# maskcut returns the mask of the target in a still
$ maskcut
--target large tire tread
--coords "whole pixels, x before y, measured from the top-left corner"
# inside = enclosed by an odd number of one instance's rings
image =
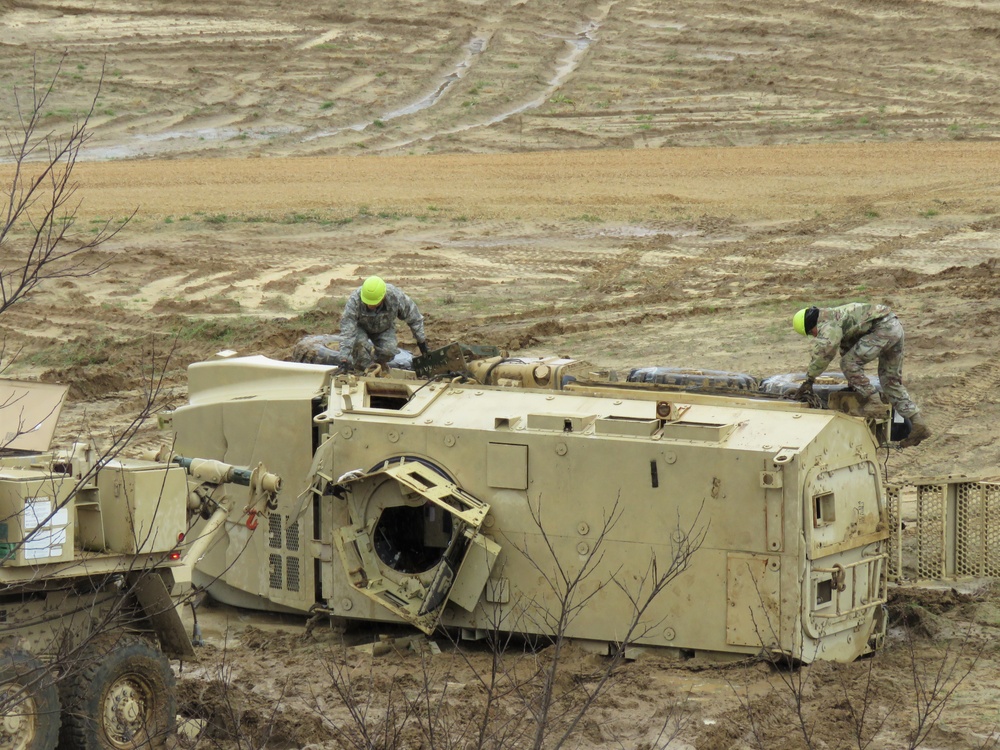
[[[28,750],[54,750],[59,739],[60,729],[60,705],[59,694],[53,676],[40,660],[20,648],[10,648],[0,653],[0,722],[4,722],[4,715],[9,709],[13,712],[24,708],[21,695],[23,689],[33,703],[31,707],[35,718],[35,737],[29,746],[16,743],[12,747]],[[13,686],[12,698],[17,704],[5,705],[4,686]],[[0,736],[4,748],[8,747],[12,738]]]
[[[153,731],[149,737],[135,742],[133,746],[159,750],[166,748],[169,736],[174,731],[176,715],[176,699],[175,680],[167,659],[156,647],[137,635],[125,633],[110,633],[99,636],[88,646],[85,661],[63,679],[60,689],[64,709],[61,736],[61,748],[80,750],[103,750],[120,747],[108,741],[98,719],[104,710],[102,700],[107,689],[125,672],[139,670],[150,684],[153,695]],[[132,747],[134,743],[129,743],[124,747]]]

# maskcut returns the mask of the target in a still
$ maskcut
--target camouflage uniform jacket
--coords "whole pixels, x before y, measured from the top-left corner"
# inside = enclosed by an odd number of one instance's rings
[[[341,319],[341,334],[343,345],[349,347],[358,338],[359,329],[369,336],[375,336],[393,328],[397,318],[407,323],[416,341],[420,343],[426,340],[422,315],[411,298],[399,288],[387,283],[385,296],[381,304],[374,310],[370,310],[360,300],[360,288],[354,291],[347,300]]]
[[[812,359],[807,371],[807,377],[817,378],[824,371],[838,352],[842,354],[852,348],[860,338],[870,331],[875,321],[893,314],[890,308],[884,305],[861,303],[852,303],[837,307],[820,309],[817,327],[817,333],[812,352]]]

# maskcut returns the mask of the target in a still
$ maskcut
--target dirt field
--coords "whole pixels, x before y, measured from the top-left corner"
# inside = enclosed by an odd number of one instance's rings
[[[889,477],[945,474],[1000,475],[1000,299],[1000,101],[997,97],[1000,3],[951,0],[786,1],[506,0],[169,3],[96,1],[0,2],[0,125],[17,132],[15,89],[22,107],[29,104],[33,69],[47,79],[65,50],[64,68],[42,122],[56,132],[87,110],[104,69],[90,140],[78,165],[81,232],[138,211],[122,233],[90,258],[112,264],[91,278],[55,280],[0,319],[8,351],[22,347],[12,371],[74,386],[60,435],[109,435],[136,411],[151,355],[174,350],[166,370],[172,397],[184,399],[184,366],[224,347],[283,358],[306,332],[336,332],[345,295],[373,271],[410,292],[425,314],[430,340],[500,345],[521,353],[557,353],[620,369],[650,365],[713,368],[762,376],[804,368],[808,344],[791,330],[790,317],[799,306],[859,300],[889,303],[906,327],[906,382],[936,434],[922,446],[885,456]],[[988,587],[966,596],[942,592],[893,604],[893,614],[915,626],[912,641],[899,626],[876,662],[817,666],[807,673],[804,710],[817,729],[811,747],[858,747],[849,717],[873,663],[874,713],[889,716],[870,748],[905,747],[921,712],[908,645],[912,642],[930,681],[959,645],[983,650],[973,673],[949,699],[924,748],[993,747],[998,735],[1000,600]],[[339,659],[329,632],[303,639],[302,625],[219,609],[205,615],[212,626],[204,664],[181,674],[182,714],[209,720],[198,747],[337,747],[326,716],[344,719],[316,653]],[[647,747],[673,705],[688,719],[671,748],[807,748],[779,673],[760,663],[714,668],[656,657],[630,665],[574,741],[581,747]],[[412,688],[423,679],[420,655],[408,651],[402,661],[352,654],[349,663],[373,685]],[[447,651],[429,659],[435,689],[458,684],[446,701],[457,714],[480,699],[465,661]],[[566,684],[581,685],[600,665],[596,657],[573,653]],[[136,452],[161,440],[151,425],[134,444]],[[212,692],[220,681],[234,687],[227,697]],[[267,737],[261,715],[280,729]]]

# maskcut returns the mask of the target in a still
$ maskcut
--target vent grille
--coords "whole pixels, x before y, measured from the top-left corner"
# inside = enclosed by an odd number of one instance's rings
[[[292,557],[287,557],[287,582],[286,587],[288,591],[297,592],[300,590],[300,562],[298,558]]]
[[[269,554],[269,584],[271,589],[281,589],[283,581],[283,558],[280,554]]]
[[[268,540],[268,547],[272,549],[282,549],[282,517],[277,514],[271,514],[269,517]]]
[[[289,517],[286,516],[286,549],[289,551],[299,551],[300,547],[300,523],[288,524]]]

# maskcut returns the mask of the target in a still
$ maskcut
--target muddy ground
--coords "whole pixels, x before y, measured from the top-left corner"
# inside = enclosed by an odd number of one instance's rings
[[[558,353],[616,369],[650,365],[711,368],[763,376],[802,369],[808,348],[789,326],[800,306],[860,300],[891,304],[906,326],[906,381],[936,434],[920,447],[884,455],[889,478],[944,474],[1000,475],[1000,335],[997,331],[1000,231],[999,3],[950,0],[849,0],[830,2],[449,0],[362,2],[27,2],[0,1],[0,125],[17,134],[17,107],[30,108],[32,74],[45,81],[63,64],[40,127],[58,133],[87,111],[104,76],[79,164],[77,227],[85,235],[136,212],[121,234],[84,259],[107,268],[89,277],[54,279],[0,318],[8,352],[21,349],[10,371],[73,386],[59,438],[88,433],[102,440],[123,429],[140,405],[149,367],[166,368],[166,399],[184,399],[184,366],[223,348],[284,358],[302,334],[336,331],[344,298],[366,275],[377,272],[411,293],[425,314],[431,344],[454,340],[503,346],[518,354]],[[805,674],[803,712],[816,735],[803,737],[781,672],[759,662],[720,667],[653,656],[627,667],[585,721],[571,746],[651,746],[657,726],[683,721],[672,747],[857,747],[851,715],[871,683],[868,732],[880,728],[870,747],[905,748],[923,713],[913,674],[929,679],[962,648],[979,656],[972,673],[948,699],[923,748],[989,747],[998,727],[998,597],[988,585],[895,600],[893,637],[878,658],[849,666],[820,665]],[[181,714],[205,722],[198,747],[334,747],[346,716],[324,664],[349,664],[360,684],[412,696],[426,681],[455,719],[481,708],[482,693],[469,669],[489,663],[486,650],[403,651],[402,660],[342,651],[340,634],[221,608],[205,611],[210,634],[203,664],[180,673]],[[586,688],[603,665],[598,657],[572,651],[562,687]],[[149,424],[132,444],[136,452],[163,440]],[[2,246],[7,263],[23,245],[23,234]],[[971,665],[962,661],[940,684],[950,687]],[[419,746],[419,731],[411,727],[398,746]],[[501,718],[524,713],[506,704]]]

